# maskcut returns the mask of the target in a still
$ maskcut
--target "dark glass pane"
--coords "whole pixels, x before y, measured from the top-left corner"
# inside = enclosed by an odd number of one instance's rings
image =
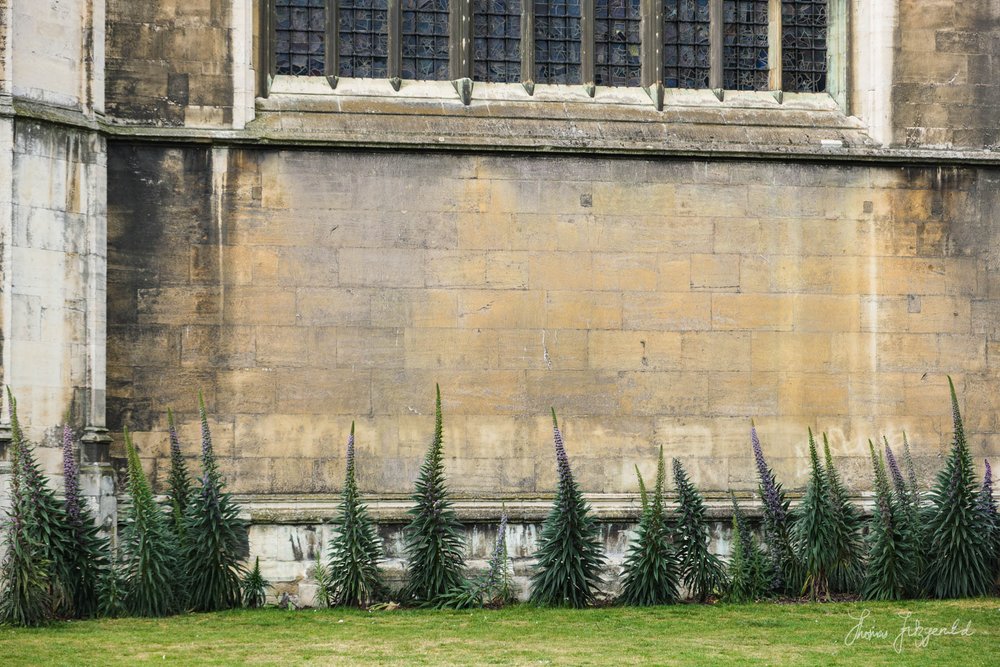
[[[769,86],[768,81],[768,0],[724,0],[724,43],[723,50],[724,72],[724,88],[734,90],[767,90]]]
[[[388,31],[387,10],[387,0],[339,0],[338,21],[338,43],[339,61],[338,72],[340,76],[366,78],[387,78]]]
[[[595,81],[597,85],[618,86],[639,86],[641,69],[640,56],[640,0],[595,0],[595,19],[594,23],[595,37]]]
[[[709,0],[664,0],[664,46],[663,50],[664,64],[664,86],[668,88],[707,88],[709,84],[710,56],[709,41]]]
[[[477,81],[492,82],[520,82],[521,61],[520,54],[520,24],[521,4],[520,0],[473,0],[473,79]]]
[[[581,16],[579,0],[534,0],[535,18],[535,80],[539,83],[549,83],[566,84],[581,83],[580,53],[581,49]]]
[[[827,16],[827,0],[795,0],[782,3],[782,89],[794,92],[821,92],[826,90]]]
[[[325,54],[325,0],[275,0],[276,21],[275,26],[276,45],[275,50],[276,74],[304,76],[320,76],[324,74]]]
[[[449,80],[449,15],[448,0],[401,0],[402,16],[402,78],[422,80]]]

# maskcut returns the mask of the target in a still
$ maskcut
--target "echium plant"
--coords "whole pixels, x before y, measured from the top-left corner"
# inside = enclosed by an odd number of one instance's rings
[[[558,474],[558,486],[555,501],[544,523],[536,556],[537,563],[531,578],[530,602],[538,605],[584,607],[594,602],[601,579],[600,571],[606,561],[602,552],[600,531],[572,473],[555,413],[553,408],[553,435]]]
[[[797,513],[795,528],[795,543],[804,571],[803,593],[808,591],[810,599],[829,598],[830,589],[829,579],[837,563],[839,555],[836,509],[826,475],[819,460],[815,441],[810,428],[809,433],[810,476],[803,499]]]
[[[170,453],[170,466],[167,495],[170,508],[172,525],[179,538],[183,537],[184,518],[193,492],[192,480],[184,460],[172,410],[168,408],[167,412]]]
[[[992,580],[989,536],[982,513],[977,510],[976,503],[978,492],[953,382],[949,378],[954,427],[953,445],[944,468],[938,473],[936,483],[928,495],[929,504],[925,512],[927,564],[923,574],[923,586],[929,596],[937,598],[953,598],[985,595],[991,588]]]
[[[985,469],[983,481],[977,499],[977,508],[982,515],[984,523],[989,531],[990,539],[988,540],[989,548],[992,558],[992,571],[995,585],[1000,586],[1000,515],[993,492],[992,472],[989,460],[984,460]]]
[[[88,506],[81,500],[79,492],[79,465],[73,451],[74,440],[72,432],[68,425],[63,426],[63,462],[65,486],[64,506],[72,538],[69,569],[71,574],[69,595],[72,613],[76,618],[88,618],[98,615],[100,610],[100,589],[103,568],[108,567],[107,556],[110,547],[108,541],[102,535]]]
[[[895,456],[889,444],[887,437],[883,436],[886,475],[892,489],[892,494],[896,504],[898,530],[905,533],[907,538],[916,544],[925,544],[925,526],[920,514],[920,496],[906,438],[904,433],[904,457],[909,473],[909,479],[905,481]],[[906,592],[909,597],[917,597],[920,592],[920,581],[927,561],[923,549],[915,549],[913,560],[913,576],[907,580],[912,580],[912,588]]]
[[[725,597],[726,601],[740,603],[757,601],[767,597],[771,590],[770,564],[768,558],[757,541],[742,510],[737,503],[735,496],[731,494],[733,509],[732,529],[732,553],[728,567],[729,587]]]
[[[861,513],[849,499],[849,493],[841,480],[833,463],[827,435],[823,433],[825,470],[835,518],[833,523],[836,549],[836,558],[830,573],[831,592],[852,593],[859,589],[862,579],[863,542],[861,537],[862,519]]]
[[[720,559],[709,550],[709,530],[706,519],[703,498],[689,478],[680,461],[675,458],[672,462],[674,480],[678,495],[677,501],[678,507],[676,522],[673,533],[673,541],[678,553],[682,581],[692,596],[700,602],[705,602],[712,595],[724,595],[728,583],[725,569]]]
[[[408,580],[402,592],[403,597],[419,604],[433,604],[441,596],[462,585],[464,564],[462,527],[453,509],[445,481],[443,459],[443,426],[440,387],[436,386],[435,423],[434,436],[419,474],[412,498],[415,504],[407,513],[412,517],[404,532]]]
[[[201,422],[202,454],[202,475],[200,488],[194,489],[185,513],[182,547],[189,606],[196,611],[214,611],[238,607],[241,603],[241,583],[245,570],[241,562],[247,535],[247,524],[239,516],[239,508],[225,488],[214,453],[203,396],[199,391],[199,414]]]
[[[488,605],[497,606],[510,602],[510,590],[505,588],[505,580],[508,569],[506,542],[507,516],[505,512],[501,517],[487,571],[479,577],[467,580],[461,585],[439,598],[437,606],[441,608],[460,609],[481,608]]]
[[[382,554],[381,541],[358,491],[355,469],[355,429],[353,421],[347,445],[345,482],[333,527],[335,534],[329,544],[330,554],[328,569],[331,581],[330,606],[354,606],[363,608],[378,600],[386,592],[378,567]]]
[[[49,593],[53,614],[57,616],[73,616],[72,593],[74,584],[73,555],[74,542],[72,532],[63,502],[57,499],[38,463],[33,449],[24,436],[18,423],[18,473],[21,497],[25,504],[22,510],[25,530],[31,535],[31,539],[40,547],[39,558],[47,564]],[[10,394],[12,424],[16,408],[16,402]]]
[[[122,539],[122,569],[124,581],[124,606],[128,614],[139,616],[165,616],[180,611],[182,606],[178,598],[179,575],[178,546],[166,516],[155,501],[151,488],[143,470],[129,431],[126,427],[123,432],[127,457],[128,491],[131,500]]]
[[[867,538],[868,555],[861,595],[867,600],[899,600],[910,596],[918,584],[917,562],[920,546],[907,522],[907,511],[899,497],[891,490],[884,460],[869,441],[875,483],[876,503]]]
[[[639,479],[643,509],[638,526],[636,539],[630,546],[624,565],[622,576],[622,592],[618,600],[625,605],[646,606],[675,603],[679,598],[679,588],[680,572],[676,554],[670,543],[669,530],[664,513],[665,465],[661,446],[659,454],[656,480],[651,501],[648,497],[640,474]]]
[[[254,566],[246,574],[242,582],[243,607],[254,609],[263,607],[266,601],[266,590],[270,583],[263,576],[260,569],[259,560],[259,555],[255,560]]]
[[[773,592],[798,594],[801,586],[801,568],[793,548],[792,525],[788,501],[782,488],[771,468],[766,463],[755,426],[751,424],[752,447],[759,478],[759,491],[763,507],[763,530],[765,546],[771,563],[771,588]]]
[[[0,623],[7,625],[24,626],[37,626],[48,622],[53,616],[49,563],[44,556],[44,547],[31,523],[34,519],[34,508],[30,491],[23,479],[23,451],[25,447],[17,413],[16,402],[8,387],[7,393],[10,407],[11,430],[10,457],[11,466],[10,489],[11,505],[4,528],[4,555],[0,568]]]

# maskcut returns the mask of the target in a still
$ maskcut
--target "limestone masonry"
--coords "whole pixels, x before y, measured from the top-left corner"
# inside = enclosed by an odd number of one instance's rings
[[[358,480],[395,560],[408,495],[433,430],[433,388],[440,382],[444,404],[446,468],[475,560],[486,557],[502,502],[512,512],[511,548],[523,576],[555,479],[549,406],[559,411],[574,472],[605,523],[605,540],[613,562],[623,554],[638,501],[634,465],[651,478],[658,446],[683,462],[722,519],[730,488],[748,498],[757,485],[748,436],[752,418],[780,480],[794,492],[806,479],[806,427],[827,432],[845,481],[862,501],[870,489],[868,438],[909,439],[926,480],[937,468],[952,435],[946,375],[956,380],[973,457],[1000,457],[1000,7],[995,0],[832,0],[830,93],[666,90],[662,107],[641,88],[539,87],[531,97],[520,84],[474,84],[466,101],[449,82],[344,81],[333,88],[324,77],[266,76],[261,2],[233,0],[0,0],[0,376],[18,397],[22,420],[48,471],[60,475],[58,435],[67,410],[80,439],[86,491],[109,531],[115,528],[123,425],[133,431],[144,464],[161,491],[169,463],[165,408],[176,411],[186,454],[197,455],[197,390],[204,390],[220,467],[253,522],[249,545],[271,580],[308,600],[307,568],[327,539],[350,423],[357,422]],[[0,423],[0,504],[6,499],[7,413]],[[728,532],[719,521],[716,548],[725,552]]]

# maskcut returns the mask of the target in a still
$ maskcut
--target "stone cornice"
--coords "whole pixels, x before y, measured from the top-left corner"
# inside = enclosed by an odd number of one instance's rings
[[[1000,151],[989,150],[925,149],[898,147],[878,147],[870,144],[826,145],[739,142],[711,143],[675,140],[658,144],[601,140],[585,136],[547,137],[476,136],[444,136],[439,133],[427,132],[392,135],[382,131],[392,126],[394,114],[376,115],[375,131],[355,132],[322,128],[306,130],[273,121],[284,112],[263,112],[261,118],[244,129],[171,127],[114,123],[101,116],[90,117],[80,111],[3,95],[0,99],[0,117],[25,119],[99,133],[110,140],[178,145],[192,144],[284,149],[409,150],[475,153],[571,155],[670,159],[769,160],[900,166],[949,166],[1000,167]],[[407,115],[421,122],[433,118],[450,124],[449,116]],[[331,111],[306,117],[337,118]],[[607,126],[615,121],[590,121]],[[370,123],[373,114],[348,114],[367,117]]]
[[[267,496],[241,495],[234,497],[243,509],[243,517],[256,524],[313,524],[329,522],[334,518],[340,495],[316,494],[312,495],[281,495]],[[462,522],[496,522],[505,510],[512,522],[542,522],[549,512],[554,498],[537,495],[493,499],[453,498],[453,507]],[[605,522],[635,522],[638,518],[640,510],[639,496],[628,494],[584,494],[598,520]],[[408,520],[406,512],[412,505],[412,501],[406,496],[365,497],[364,501],[374,519],[384,523],[400,523]],[[728,494],[704,494],[708,517],[718,520],[729,520],[732,515],[732,506]],[[748,516],[756,518],[760,516],[759,502],[756,497],[744,492],[737,494],[737,499]],[[871,510],[874,500],[869,493],[853,499],[868,514]],[[673,502],[673,496],[667,495],[668,512]],[[792,498],[792,505],[797,504],[797,498]]]

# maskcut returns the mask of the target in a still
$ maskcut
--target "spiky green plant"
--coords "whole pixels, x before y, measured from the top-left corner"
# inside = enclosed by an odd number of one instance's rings
[[[725,598],[729,602],[743,603],[756,601],[769,597],[771,590],[771,571],[768,557],[757,541],[742,510],[736,500],[735,496],[731,493],[733,510],[732,529],[732,553],[728,567],[729,585]]]
[[[990,463],[988,459],[984,461],[985,470],[983,481],[977,499],[977,508],[984,517],[983,521],[989,530],[990,537],[988,541],[992,562],[991,570],[994,576],[994,585],[1000,589],[1000,515],[993,492],[992,472]]]
[[[151,488],[143,470],[129,431],[126,427],[123,432],[127,456],[128,492],[131,499],[122,541],[122,566],[124,581],[124,606],[129,614],[137,616],[165,616],[180,611],[181,607],[177,591],[180,571],[176,538],[169,526],[167,518],[155,501]]]
[[[8,387],[7,395],[10,408],[12,440],[10,446],[11,475],[10,488],[11,508],[7,511],[8,519],[4,528],[4,557],[0,567],[0,623],[18,626],[37,626],[48,622],[54,614],[50,580],[52,576],[50,564],[45,555],[45,547],[38,536],[38,532],[32,524],[35,520],[35,511],[30,490],[24,479],[24,453],[27,449],[18,418],[16,401]]]
[[[836,511],[827,476],[821,465],[811,429],[809,429],[810,476],[803,499],[796,515],[795,532],[795,543],[805,574],[802,593],[808,592],[810,599],[829,599],[830,588],[829,579],[837,563],[839,553]]]
[[[443,426],[440,388],[436,385],[435,432],[417,480],[412,498],[415,504],[408,512],[411,519],[405,530],[405,554],[408,562],[407,567],[408,580],[402,596],[419,604],[434,604],[439,597],[460,586],[463,581],[464,559],[464,544],[462,527],[452,507],[445,481],[443,461]]]
[[[552,409],[554,442],[558,473],[558,486],[555,501],[544,523],[536,556],[536,566],[531,578],[530,600],[534,605],[584,607],[594,602],[601,579],[600,571],[605,561],[601,544],[600,531],[581,493],[572,473],[555,413]]]
[[[171,515],[171,523],[179,538],[183,540],[184,518],[193,493],[193,484],[182,454],[178,435],[172,410],[169,407],[167,411],[170,452],[170,468],[167,485],[167,494]]]
[[[98,616],[113,618],[124,616],[127,612],[125,604],[125,598],[127,586],[118,555],[118,550],[111,544],[108,551],[107,566],[101,570],[98,586]]]
[[[243,606],[247,608],[254,609],[263,607],[266,602],[266,590],[270,583],[263,576],[260,569],[259,560],[259,555],[255,560],[253,568],[248,571],[244,577],[242,583]]]
[[[906,437],[904,432],[904,460],[908,468],[909,481],[904,480],[887,437],[883,436],[886,477],[892,489],[892,497],[895,503],[895,517],[896,530],[904,534],[906,539],[918,545],[925,544],[926,536],[925,524],[921,515],[920,495]],[[905,594],[909,597],[918,597],[921,591],[920,584],[926,564],[926,555],[923,548],[915,548],[913,555],[913,576],[906,579],[913,585]]]
[[[184,518],[183,558],[188,594],[188,604],[194,611],[214,611],[238,607],[242,603],[240,586],[245,570],[241,562],[247,539],[247,524],[239,516],[239,508],[225,488],[214,453],[203,396],[199,391],[199,414],[201,422],[202,450],[202,475],[200,487],[195,489],[190,499]]]
[[[62,617],[73,616],[73,591],[75,586],[74,555],[74,535],[64,504],[57,498],[39,464],[32,447],[18,425],[20,490],[25,504],[23,508],[24,529],[28,531],[33,541],[40,546],[39,558],[48,564],[48,585],[53,614]],[[16,403],[10,394],[12,418],[16,408]]]
[[[367,607],[385,594],[385,588],[378,566],[382,556],[381,540],[358,491],[355,472],[355,427],[353,421],[347,446],[345,482],[333,527],[335,533],[330,542],[329,572],[331,581],[330,606],[346,606]]]
[[[312,571],[312,577],[315,583],[316,587],[314,598],[314,606],[318,608],[327,608],[331,606],[333,588],[329,569],[322,559],[322,549],[317,551],[314,565]]]
[[[949,377],[954,427],[953,445],[944,468],[938,474],[936,483],[928,495],[929,504],[925,512],[927,564],[923,576],[923,585],[929,596],[937,598],[954,598],[986,595],[992,584],[991,562],[988,535],[982,514],[976,509],[977,491],[972,462],[968,449],[954,385]]]
[[[802,567],[795,552],[792,535],[793,523],[788,501],[782,487],[772,469],[767,465],[755,426],[751,421],[751,442],[759,478],[759,489],[763,510],[763,530],[764,542],[771,565],[771,589],[773,593],[799,594],[803,578]]]
[[[876,492],[876,503],[867,538],[868,555],[861,596],[870,600],[897,600],[906,598],[914,591],[918,583],[917,558],[920,546],[913,532],[907,525],[906,508],[891,490],[883,458],[875,449],[873,443],[869,440]]]
[[[108,566],[107,555],[110,547],[107,539],[103,537],[87,504],[79,496],[79,465],[74,454],[74,441],[72,432],[68,425],[63,426],[63,458],[65,490],[64,507],[72,539],[70,551],[69,608],[75,618],[87,618],[99,615],[100,595],[99,587],[103,569]]]
[[[488,605],[499,606],[510,602],[510,592],[504,588],[504,581],[508,568],[506,542],[507,516],[504,512],[499,523],[493,549],[487,571],[478,577],[467,580],[459,587],[450,591],[439,599],[437,606],[441,608],[460,609],[482,608]]]
[[[675,603],[679,598],[679,588],[680,573],[677,555],[671,545],[669,531],[664,512],[665,466],[662,445],[659,450],[657,473],[652,499],[649,500],[641,476],[636,468],[643,500],[643,511],[640,518],[635,541],[631,544],[623,566],[622,591],[618,601],[626,605],[645,606]]]
[[[674,481],[677,491],[677,513],[676,522],[673,532],[673,542],[678,554],[682,581],[692,596],[700,602],[705,602],[712,595],[723,596],[728,583],[724,566],[719,558],[709,550],[709,530],[705,515],[705,510],[703,498],[689,478],[680,461],[674,457],[672,464]]]
[[[833,461],[826,433],[823,433],[825,472],[834,512],[834,537],[836,548],[836,558],[830,573],[831,592],[840,593],[854,593],[859,590],[863,577],[862,568],[864,549],[861,533],[863,521],[860,511],[850,500],[850,495],[840,478]]]

